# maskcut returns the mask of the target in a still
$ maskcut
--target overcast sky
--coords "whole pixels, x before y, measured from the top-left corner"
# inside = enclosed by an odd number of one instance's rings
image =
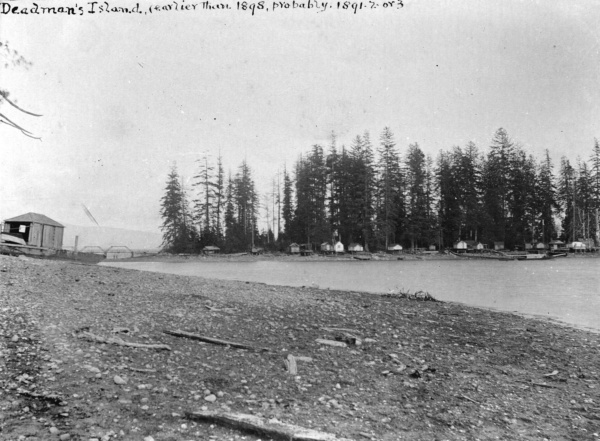
[[[472,141],[486,152],[495,131],[501,127],[539,159],[548,148],[557,170],[561,156],[588,158],[600,129],[600,4],[596,0],[560,1],[405,0],[403,10],[366,10],[354,15],[345,10],[261,12],[254,16],[236,11],[178,12],[148,15],[20,16],[0,14],[0,40],[7,40],[34,64],[27,70],[1,67],[0,87],[9,90],[23,108],[45,114],[42,118],[27,117],[1,107],[43,140],[30,140],[4,125],[0,129],[2,191],[0,195],[0,215],[2,219],[33,211],[69,224],[92,225],[80,206],[85,203],[101,225],[156,231],[160,225],[159,204],[171,164],[175,163],[188,184],[197,167],[195,161],[206,151],[216,159],[219,150],[233,172],[245,157],[254,171],[259,191],[264,192],[276,172],[316,143],[327,145],[331,130],[338,134],[339,143],[349,145],[355,136],[369,130],[375,142],[384,126],[391,127],[402,153],[410,143],[418,142],[423,150],[435,157],[440,150]]]

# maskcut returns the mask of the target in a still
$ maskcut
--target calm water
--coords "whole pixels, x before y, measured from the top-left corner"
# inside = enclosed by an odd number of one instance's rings
[[[111,262],[102,264],[141,270],[222,279],[260,282],[275,285],[300,286],[315,286],[334,289],[386,293],[392,290],[426,291],[438,299],[556,319],[579,327],[590,328],[600,332],[600,259],[588,258],[565,258],[548,261],[527,262],[519,261],[512,262],[475,260],[467,261],[440,260],[436,261],[312,261],[202,262],[171,263],[167,262]]]

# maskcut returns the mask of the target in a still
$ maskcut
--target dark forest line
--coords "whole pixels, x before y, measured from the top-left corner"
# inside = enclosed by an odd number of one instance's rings
[[[346,247],[351,243],[361,244],[366,251],[382,251],[397,243],[408,249],[435,247],[439,250],[452,247],[457,240],[472,240],[493,248],[493,243],[502,242],[507,249],[522,248],[525,244],[561,240],[566,243],[581,239],[597,240],[599,231],[600,191],[600,144],[595,139],[588,160],[578,159],[574,165],[563,155],[556,172],[548,151],[539,159],[528,153],[501,128],[496,131],[489,147],[483,152],[473,143],[439,152],[435,158],[425,154],[417,143],[411,144],[403,151],[399,151],[390,128],[384,128],[376,142],[372,141],[369,132],[356,136],[348,146],[339,146],[333,133],[329,146],[315,145],[299,157],[290,171],[286,167],[272,179],[272,189],[259,196],[248,164],[244,160],[234,174],[225,175],[221,156],[212,162],[206,155],[198,159],[192,189],[185,189],[175,166],[170,171],[161,205],[162,227],[165,249],[175,252],[199,252],[206,246],[216,246],[227,252],[246,252],[254,246],[274,250],[284,250],[291,242],[310,244],[316,251],[321,243],[341,241]],[[258,225],[268,225],[259,231]]]

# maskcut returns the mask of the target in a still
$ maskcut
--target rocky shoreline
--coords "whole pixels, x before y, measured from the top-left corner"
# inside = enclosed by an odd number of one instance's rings
[[[309,256],[291,255],[283,253],[266,253],[258,255],[252,255],[248,253],[220,254],[212,254],[208,255],[196,254],[173,254],[165,253],[151,254],[118,260],[123,262],[132,261],[146,262],[150,261],[155,262],[165,261],[174,263],[192,261],[224,261],[228,262],[265,261],[280,261],[284,262],[303,261],[350,261],[358,259],[360,260],[383,261],[395,261],[399,260],[416,261],[449,260],[456,260],[461,258],[449,253],[428,252],[422,253],[415,253],[406,252],[398,254],[369,253],[334,255],[325,255],[317,253]],[[560,258],[576,259],[589,258],[600,258],[600,253],[572,253]],[[521,254],[523,253],[508,252],[507,255]],[[475,257],[469,254],[469,258]],[[491,254],[485,253],[484,256]]]
[[[529,318],[454,304],[402,297],[282,287],[143,272],[69,262],[0,256],[0,439],[5,440],[213,440],[270,439],[218,424],[199,422],[189,417],[191,411],[242,413],[307,428],[352,440],[395,440],[547,439],[600,440],[600,335]],[[174,335],[173,330],[231,343],[225,346]],[[265,350],[238,349],[231,342]],[[292,359],[298,372],[289,373]]]

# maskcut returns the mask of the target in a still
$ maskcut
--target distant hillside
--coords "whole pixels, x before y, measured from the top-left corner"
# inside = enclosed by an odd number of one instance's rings
[[[159,248],[162,242],[162,234],[156,233],[108,227],[87,227],[65,224],[63,244],[63,248],[68,249],[72,249],[75,241],[75,236],[79,236],[78,245],[79,250],[87,246],[98,246],[106,250],[109,246],[126,246],[134,250],[155,250]]]

